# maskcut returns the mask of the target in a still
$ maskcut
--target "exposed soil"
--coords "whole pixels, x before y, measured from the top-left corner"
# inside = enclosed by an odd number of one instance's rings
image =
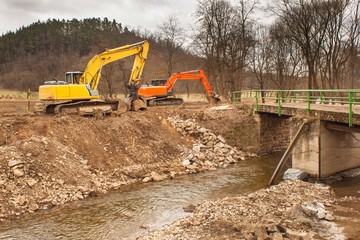
[[[15,106],[21,107],[21,101],[2,103],[0,122],[0,214],[1,218],[26,213],[105,192],[109,190],[118,188],[122,185],[140,181],[156,181],[182,174],[194,173],[218,167],[224,167],[230,162],[222,156],[210,159],[214,164],[204,159],[194,163],[199,159],[189,159],[189,164],[184,164],[193,146],[195,136],[187,135],[182,135],[169,123],[168,117],[175,116],[191,117],[195,122],[208,116],[211,120],[207,127],[214,129],[212,135],[216,136],[224,131],[230,133],[232,127],[241,124],[241,120],[253,123],[256,136],[256,123],[251,116],[243,115],[243,111],[238,109],[226,110],[209,110],[209,106],[205,104],[189,105],[155,108],[151,108],[143,112],[128,112],[119,116],[106,117],[98,119],[64,115],[59,116],[47,115],[21,114],[16,111],[7,111]],[[245,152],[234,150],[231,164],[245,157]],[[237,143],[235,137],[230,137],[229,142]],[[229,117],[225,128],[224,122],[224,116]],[[222,146],[226,146],[231,150],[230,146],[220,143]]]
[[[244,159],[259,150],[258,141],[259,128],[257,119],[247,111],[234,107],[212,108],[206,104],[190,104],[178,106],[150,108],[143,112],[127,112],[118,116],[110,116],[102,118],[91,118],[63,115],[36,115],[26,112],[26,101],[2,100],[0,109],[0,219],[28,213],[88,197],[106,193],[109,189],[117,189],[124,185],[136,182],[159,181],[166,178],[173,178],[178,175],[194,173],[228,166]],[[338,234],[337,229],[330,231],[333,220],[331,210],[335,198],[330,189],[308,183],[298,182],[286,183],[245,196],[206,203],[197,206],[194,215],[162,230],[151,233],[144,239],[287,239],[332,239],[330,234]],[[311,214],[302,206],[308,204],[326,205],[325,216],[331,216],[322,223],[316,212]]]

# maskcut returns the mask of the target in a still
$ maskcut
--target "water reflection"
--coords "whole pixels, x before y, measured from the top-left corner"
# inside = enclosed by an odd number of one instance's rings
[[[336,194],[338,197],[349,196],[360,196],[360,174],[359,176],[347,178],[345,178],[342,180],[341,181],[332,183],[331,186],[334,190]]]

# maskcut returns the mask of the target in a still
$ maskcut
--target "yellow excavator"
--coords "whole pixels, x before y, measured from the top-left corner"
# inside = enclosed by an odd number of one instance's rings
[[[88,63],[84,72],[65,72],[65,81],[48,81],[39,87],[39,96],[41,112],[48,113],[71,113],[75,112],[79,113],[94,112],[95,110],[110,111],[117,111],[120,106],[120,101],[116,100],[101,100],[98,89],[98,85],[101,77],[101,69],[107,64],[131,56],[135,56],[134,62],[129,81],[127,85],[130,91],[129,95],[126,99],[127,108],[133,111],[146,109],[146,102],[137,94],[137,90],[140,86],[143,71],[149,48],[148,40],[141,42],[107,50],[93,57]],[[39,111],[39,104],[36,109]]]

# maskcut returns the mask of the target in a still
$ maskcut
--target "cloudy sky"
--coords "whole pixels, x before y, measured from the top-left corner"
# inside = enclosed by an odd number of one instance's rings
[[[1,0],[0,11],[0,34],[9,31],[14,31],[22,26],[26,26],[38,20],[46,20],[50,18],[61,19],[70,19],[74,18],[81,19],[85,18],[98,17],[102,18],[106,17],[110,20],[115,19],[124,25],[133,28],[139,27],[153,31],[170,15],[176,16],[184,27],[188,26],[193,20],[192,15],[196,9],[197,0]]]

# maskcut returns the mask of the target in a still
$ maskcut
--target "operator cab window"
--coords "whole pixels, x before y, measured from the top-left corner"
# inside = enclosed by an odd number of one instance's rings
[[[66,75],[65,80],[67,84],[79,84],[80,82],[80,77],[82,76],[82,72],[67,72]]]
[[[71,84],[72,84],[72,74],[66,74],[66,80],[65,78],[66,83]]]
[[[73,83],[75,84],[79,84],[80,80],[80,76],[82,76],[78,74],[74,74],[73,77]]]

